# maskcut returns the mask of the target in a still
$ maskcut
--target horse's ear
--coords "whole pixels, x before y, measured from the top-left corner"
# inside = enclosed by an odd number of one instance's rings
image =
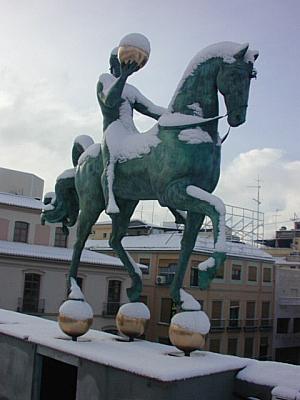
[[[246,43],[243,45],[242,46],[241,50],[238,51],[234,56],[235,59],[238,60],[242,60],[244,57],[249,47],[249,45],[250,44]]]

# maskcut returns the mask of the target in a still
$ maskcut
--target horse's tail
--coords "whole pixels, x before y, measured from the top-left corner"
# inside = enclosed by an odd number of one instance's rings
[[[44,208],[41,217],[42,224],[45,224],[46,220],[49,223],[62,223],[63,230],[67,235],[69,232],[68,227],[74,226],[77,220],[79,211],[79,199],[75,184],[75,178],[76,168],[80,157],[89,146],[94,143],[90,137],[86,135],[77,136],[74,142],[72,152],[72,159],[74,167],[65,171],[56,179],[55,192],[46,193],[44,197]]]

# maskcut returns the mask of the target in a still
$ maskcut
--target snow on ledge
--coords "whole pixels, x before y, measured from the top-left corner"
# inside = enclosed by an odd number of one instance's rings
[[[67,336],[61,332],[56,322],[40,318],[5,310],[0,310],[0,333],[20,338],[29,342],[46,346],[53,349],[98,363],[127,371],[139,375],[163,381],[172,381],[240,369],[246,366],[249,360],[236,357],[201,351],[192,352],[191,357],[174,357],[167,354],[176,352],[181,353],[175,347],[141,340],[127,343],[116,341],[116,336],[95,330],[91,330],[82,337],[89,341],[81,342],[73,342],[69,340],[61,340]]]

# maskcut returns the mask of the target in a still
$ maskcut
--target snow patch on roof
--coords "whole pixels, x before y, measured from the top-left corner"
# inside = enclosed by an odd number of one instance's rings
[[[171,233],[152,234],[143,236],[127,236],[123,238],[122,243],[125,249],[129,251],[132,250],[147,250],[156,251],[160,250],[172,251],[176,251],[180,250],[180,244],[182,237],[182,233],[175,232]],[[271,255],[258,248],[252,247],[246,244],[238,243],[226,242],[226,250],[228,255],[248,258],[261,259],[272,262],[273,258]],[[208,239],[198,236],[194,249],[195,252],[202,252],[210,254],[213,252],[214,247],[213,240]],[[88,240],[86,243],[86,248],[93,249],[105,250],[110,248],[107,240]]]
[[[68,248],[62,248],[49,246],[35,245],[15,242],[5,241],[0,241],[0,254],[15,256],[32,257],[37,258],[70,262],[72,258],[72,254],[73,250]],[[120,267],[124,267],[122,263],[118,258],[102,254],[87,250],[84,250],[81,258],[81,262],[91,264],[104,265],[108,265]]]
[[[4,204],[33,209],[42,210],[43,206],[43,202],[34,198],[21,195],[12,194],[10,193],[0,192],[0,204]]]

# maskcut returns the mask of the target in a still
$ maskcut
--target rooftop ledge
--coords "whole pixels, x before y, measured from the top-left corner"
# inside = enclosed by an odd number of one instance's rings
[[[84,360],[93,362],[97,364],[128,372],[134,375],[167,383],[168,382],[181,381],[192,378],[197,378],[229,372],[238,372],[237,381],[244,382],[254,385],[263,385],[271,390],[278,386],[288,388],[300,393],[300,366],[268,361],[260,361],[202,351],[194,351],[190,357],[184,357],[181,352],[174,347],[142,340],[137,340],[133,342],[122,342],[117,340],[117,336],[94,330],[90,330],[87,334],[79,338],[77,342],[73,342],[61,332],[56,322],[10,311],[0,309],[0,336],[7,336],[22,340],[23,343],[35,344],[39,348],[48,349],[55,353],[59,352],[62,358],[79,360]]]

